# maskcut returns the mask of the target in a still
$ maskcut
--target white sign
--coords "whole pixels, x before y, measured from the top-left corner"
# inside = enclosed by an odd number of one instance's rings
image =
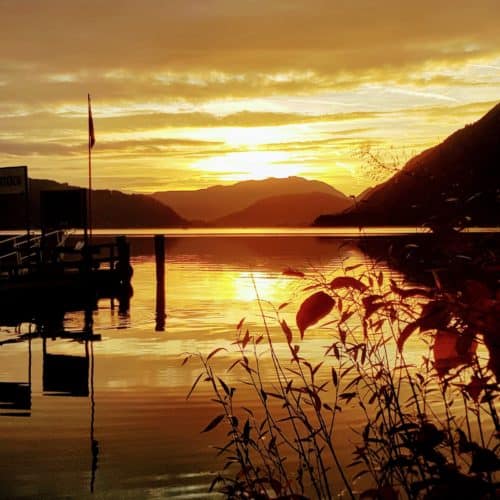
[[[18,166],[16,167],[6,167],[0,168],[0,194],[24,194],[27,189],[27,166]]]

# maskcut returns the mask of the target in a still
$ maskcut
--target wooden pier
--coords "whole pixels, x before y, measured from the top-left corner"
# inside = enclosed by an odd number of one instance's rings
[[[87,308],[97,304],[100,298],[117,298],[122,309],[128,309],[129,301],[132,292],[130,282],[132,274],[129,245],[125,237],[121,236],[110,242],[90,244],[68,237],[61,230],[42,235],[6,238],[0,241],[0,315],[4,317],[24,311],[28,315],[35,311],[42,311],[53,308],[66,310]]]

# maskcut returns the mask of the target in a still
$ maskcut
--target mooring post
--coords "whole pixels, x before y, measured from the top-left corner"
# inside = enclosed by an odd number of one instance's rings
[[[155,235],[154,239],[156,270],[156,326],[155,331],[164,331],[166,314],[165,309],[165,239],[164,235]]]
[[[128,283],[130,279],[131,275],[130,270],[130,248],[125,236],[116,236],[116,242],[118,257],[118,262],[117,266],[122,284]]]
[[[132,268],[130,264],[130,247],[125,236],[118,236],[116,239],[117,252],[118,256],[118,262],[115,269],[118,273],[119,281],[119,288],[118,292],[119,304],[119,311],[123,313],[127,312],[129,308],[131,293],[130,281],[132,276]]]

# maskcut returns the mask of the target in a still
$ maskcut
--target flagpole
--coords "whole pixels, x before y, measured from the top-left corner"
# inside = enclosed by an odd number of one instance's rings
[[[89,238],[90,244],[92,241],[92,174],[91,159],[92,157],[91,152],[93,144],[95,140],[94,138],[93,121],[91,110],[91,103],[90,94],[88,94],[88,197],[87,204],[88,212],[87,217],[89,234]]]

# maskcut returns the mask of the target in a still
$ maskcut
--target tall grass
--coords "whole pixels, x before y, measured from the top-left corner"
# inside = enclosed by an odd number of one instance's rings
[[[207,355],[197,353],[184,359],[197,359],[202,369],[188,396],[202,380],[209,384],[219,411],[203,431],[208,432],[221,424],[227,427],[227,441],[218,446],[218,454],[224,458],[224,470],[215,477],[212,486],[231,498],[332,498],[336,496],[390,500],[398,498],[498,498],[499,443],[500,427],[497,409],[500,368],[500,295],[486,280],[468,279],[452,290],[446,290],[440,282],[430,288],[403,285],[387,279],[383,273],[373,270],[361,272],[359,266],[349,266],[332,278],[316,275],[311,278],[299,271],[288,269],[284,273],[304,282],[302,299],[296,310],[296,325],[289,325],[282,316],[294,304],[283,304],[275,309],[272,319],[265,311],[256,287],[262,325],[262,334],[249,332],[243,319],[236,327],[235,358],[224,373],[217,373],[213,361],[220,348]],[[362,420],[353,430],[352,458],[344,462],[336,444],[340,440],[336,424],[343,411],[354,406]],[[312,326],[328,330],[331,340],[320,362],[312,363],[302,349]],[[227,371],[237,370],[241,382],[254,392],[256,405],[250,409],[238,403],[237,389],[226,382]],[[425,354],[419,359],[408,359],[405,345],[416,341],[421,342]],[[270,321],[279,326],[288,355],[278,352]]]

